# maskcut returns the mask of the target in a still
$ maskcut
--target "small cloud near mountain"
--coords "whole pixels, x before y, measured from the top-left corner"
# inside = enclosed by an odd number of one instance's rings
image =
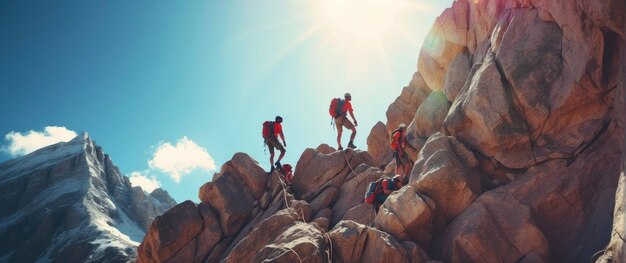
[[[14,157],[25,155],[43,147],[60,142],[67,142],[77,136],[77,133],[64,127],[54,126],[46,126],[43,131],[37,131],[31,130],[24,133],[12,131],[6,134],[5,138],[8,142],[8,144],[1,147],[0,150],[8,153]]]
[[[215,170],[215,163],[213,159],[203,147],[199,146],[193,141],[184,136],[173,145],[170,142],[160,143],[155,152],[152,159],[148,161],[148,163],[151,169],[156,169],[169,175],[171,179],[178,183],[179,183],[182,176],[189,174],[194,170],[207,170],[205,171]]]
[[[138,186],[142,188],[146,192],[150,193],[156,189],[161,187],[161,184],[154,175],[150,176],[148,174],[148,170],[144,171],[137,171],[133,172],[128,176],[131,184],[134,188],[134,186]]]

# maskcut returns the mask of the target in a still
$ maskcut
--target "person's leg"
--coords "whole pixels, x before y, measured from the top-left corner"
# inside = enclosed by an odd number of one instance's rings
[[[269,150],[270,154],[270,168],[271,166],[270,172],[273,172],[274,170],[274,164],[273,160],[274,158],[274,148],[271,144],[266,141],[266,144]]]
[[[353,143],[356,133],[356,129],[354,125],[348,118],[344,116],[343,125],[345,127],[348,129],[352,130],[348,147],[352,148],[356,148],[356,147]]]
[[[341,139],[343,128],[343,118],[346,118],[342,116],[343,117],[337,117],[335,120],[336,127],[337,131],[337,140],[338,150],[342,150],[343,148],[341,143]]]
[[[352,131],[350,139],[350,144],[354,145],[353,144],[353,142],[355,138],[356,134],[356,128],[354,127],[352,127],[351,131],[352,129]]]
[[[281,163],[280,162],[284,156],[286,152],[287,151],[283,148],[279,150],[281,151],[281,152],[278,158],[277,163]]]

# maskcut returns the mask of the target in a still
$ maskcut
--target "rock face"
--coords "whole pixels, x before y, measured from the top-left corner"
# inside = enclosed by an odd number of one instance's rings
[[[134,260],[137,255],[135,250],[154,218],[173,207],[176,203],[165,191],[158,189],[147,195],[140,187],[132,187],[127,177],[121,175],[108,156],[84,133],[66,143],[60,143],[43,148],[20,158],[0,164],[0,244],[0,261],[15,262],[53,261],[64,262],[125,262]]]
[[[183,204],[167,213],[180,214],[189,224],[174,227],[168,214],[155,220],[138,251],[141,262],[173,261],[198,262],[330,261],[343,262],[426,262],[431,259],[447,262],[587,262],[599,258],[600,262],[624,261],[624,183],[616,190],[623,167],[626,114],[624,107],[626,2],[619,0],[598,1],[498,0],[471,1],[457,0],[438,17],[425,40],[417,63],[418,71],[387,111],[387,123],[376,123],[368,138],[368,152],[350,150],[338,151],[326,145],[305,150],[298,161],[291,189],[286,190],[277,175],[266,176],[255,161],[245,154],[237,154],[200,191],[201,205]],[[388,148],[389,134],[402,122],[409,124],[406,138],[420,150],[410,155],[415,162],[407,185],[389,196],[377,213],[362,200],[368,183],[392,174],[395,166]],[[215,215],[208,222],[203,215],[201,207]],[[171,228],[182,234],[173,237],[166,235]],[[604,255],[595,254],[606,248]]]

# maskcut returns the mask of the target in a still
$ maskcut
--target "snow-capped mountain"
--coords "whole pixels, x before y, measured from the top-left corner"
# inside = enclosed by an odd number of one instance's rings
[[[122,262],[133,261],[136,257],[136,248],[143,238],[147,229],[155,217],[165,212],[176,204],[166,191],[158,189],[148,195],[140,187],[131,187],[129,179],[121,174],[109,157],[89,137],[87,133],[82,133],[71,141],[58,143],[38,150],[25,156],[0,164],[0,262]]]

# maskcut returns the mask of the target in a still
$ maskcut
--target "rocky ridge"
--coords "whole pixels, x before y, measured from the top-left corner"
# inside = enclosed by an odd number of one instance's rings
[[[287,191],[277,175],[267,176],[257,162],[243,153],[237,153],[199,192],[201,203],[184,202],[156,219],[138,250],[139,262],[331,262],[426,262],[433,259],[448,262],[588,262],[624,262],[623,183],[616,195],[618,181],[623,181],[624,118],[624,51],[626,2],[618,0],[603,1],[491,0],[477,1],[457,0],[438,17],[424,42],[413,78],[387,110],[387,123],[377,123],[368,137],[368,151],[336,151],[327,145],[304,150],[296,166],[292,191]],[[415,162],[408,185],[391,195],[376,215],[371,206],[362,202],[367,183],[390,174],[394,165],[386,142],[390,132],[401,122],[410,123],[407,137],[420,151],[411,157]]]
[[[153,219],[177,204],[165,191],[158,189],[147,195],[140,187],[131,187],[128,177],[121,175],[118,169],[107,155],[91,140],[87,134],[83,133],[67,143],[62,142],[38,150],[25,156],[0,164],[0,245],[0,262],[33,262],[37,261],[74,262],[125,262],[135,260],[137,247]]]

